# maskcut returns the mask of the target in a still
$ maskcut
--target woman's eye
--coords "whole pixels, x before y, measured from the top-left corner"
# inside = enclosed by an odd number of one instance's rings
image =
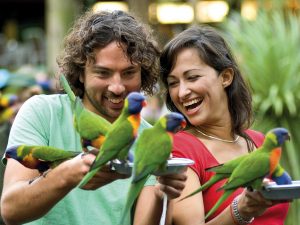
[[[195,80],[199,78],[199,75],[192,75],[194,76],[190,76],[189,75],[188,80]]]
[[[176,81],[168,81],[168,86],[171,87],[175,86],[178,82]]]

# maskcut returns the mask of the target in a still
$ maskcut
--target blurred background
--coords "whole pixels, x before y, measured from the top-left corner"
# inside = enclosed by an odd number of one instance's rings
[[[152,28],[161,47],[175,35],[193,24],[208,24],[218,29],[230,44],[244,75],[252,87],[256,121],[253,127],[263,132],[279,125],[288,128],[292,134],[292,140],[285,145],[282,158],[282,163],[294,180],[300,180],[300,133],[298,129],[300,122],[300,21],[300,0],[229,0],[225,1],[177,0],[136,0],[118,1],[70,0],[0,0],[0,151],[3,155],[7,142],[8,133],[15,114],[24,101],[35,94],[48,94],[55,93],[57,85],[55,77],[58,71],[56,63],[56,58],[61,49],[63,39],[75,18],[88,8],[95,10],[109,10],[120,9],[133,13]],[[151,123],[155,122],[159,116],[167,111],[158,84],[157,94],[148,98],[148,107],[141,112]],[[300,223],[300,200],[294,200],[285,225],[294,225]],[[3,175],[3,166],[0,165],[1,170]]]

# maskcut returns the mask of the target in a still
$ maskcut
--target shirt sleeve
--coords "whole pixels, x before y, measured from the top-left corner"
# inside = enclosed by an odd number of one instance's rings
[[[48,136],[49,129],[46,122],[50,120],[46,118],[49,116],[49,111],[44,101],[38,96],[33,96],[24,103],[18,113],[13,123],[10,133],[7,147],[23,144],[34,145],[48,145]]]
[[[190,159],[194,161],[194,164],[190,166],[189,167],[194,170],[198,177],[201,177],[202,165],[201,161],[201,157],[197,157],[197,146],[193,139],[188,135],[183,132],[179,132],[174,136],[174,140],[172,153],[173,157],[180,158],[186,158]]]

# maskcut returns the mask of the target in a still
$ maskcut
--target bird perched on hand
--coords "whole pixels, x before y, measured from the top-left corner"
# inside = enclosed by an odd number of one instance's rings
[[[234,169],[232,173],[227,181],[219,190],[224,190],[223,194],[207,214],[205,217],[205,219],[212,215],[223,202],[237,189],[241,187],[249,187],[257,190],[261,189],[263,179],[267,176],[271,176],[275,171],[279,163],[281,155],[281,147],[285,141],[290,139],[289,131],[284,128],[276,128],[271,130],[267,133],[264,141],[261,147],[247,155]]]
[[[218,165],[213,167],[207,168],[206,167],[206,171],[212,171],[216,173],[207,181],[207,182],[203,184],[196,190],[184,197],[179,200],[180,201],[181,201],[194,195],[200,192],[205,190],[210,187],[214,184],[221,180],[225,179],[230,177],[233,171],[241,161],[247,157],[249,155],[244,155],[229,161],[223,164]]]
[[[170,156],[173,144],[173,134],[186,126],[186,122],[184,118],[181,114],[177,113],[171,113],[162,117],[155,123],[153,127],[145,129],[140,135],[137,140],[136,147],[134,154],[133,175],[131,185],[128,192],[126,204],[121,219],[121,225],[129,213],[134,202],[138,196],[144,185],[147,180],[152,173],[158,170],[162,170],[166,169],[167,161]]]
[[[240,162],[241,162],[249,155],[244,155],[229,161],[223,164],[218,165],[213,167],[207,168],[206,171],[212,171],[216,173],[207,181],[207,182],[202,185],[196,190],[184,197],[179,200],[180,201],[181,201],[209,188],[210,187],[214,184],[221,180],[229,178],[234,170]],[[278,164],[275,170],[271,175],[272,176],[267,176],[267,178],[273,180],[277,185],[290,184],[292,183],[292,180],[290,176],[284,169],[280,164]]]
[[[75,96],[68,82],[63,74],[60,77],[60,81],[71,102],[74,120],[74,124],[75,128],[80,135],[82,140],[83,147],[92,146],[98,150],[104,141],[105,135],[111,127],[111,123],[102,117],[92,112],[85,108],[80,98]]]
[[[93,163],[89,172],[82,180],[79,185],[79,187],[83,187],[106,163],[116,158],[120,160],[126,160],[130,148],[138,134],[138,129],[140,125],[141,118],[140,113],[142,109],[146,104],[144,96],[137,92],[132,92],[126,97],[124,106],[121,113],[117,119],[112,125],[105,137],[104,143],[102,145]]]
[[[82,152],[67,151],[53,147],[47,146],[35,146],[21,145],[11,147],[6,150],[5,154],[4,165],[7,159],[11,158],[16,160],[24,166],[31,169],[37,169],[41,173],[60,164],[62,162],[66,160],[75,157]]]

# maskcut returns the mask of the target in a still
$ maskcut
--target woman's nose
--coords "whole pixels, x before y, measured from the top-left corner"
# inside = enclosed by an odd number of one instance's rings
[[[183,99],[187,97],[191,92],[191,91],[187,85],[182,82],[179,84],[179,90],[178,97]]]

